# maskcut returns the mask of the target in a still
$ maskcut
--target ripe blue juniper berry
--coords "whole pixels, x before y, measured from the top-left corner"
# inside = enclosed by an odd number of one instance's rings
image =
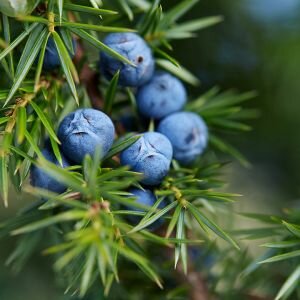
[[[123,151],[122,151],[120,156],[122,165],[128,165],[134,171],[143,173],[144,177],[141,182],[146,185],[151,185],[151,186],[160,184],[165,176],[168,174],[172,157],[173,151],[172,146],[169,140],[163,135],[159,133],[153,132],[148,132],[141,135],[139,140]]]
[[[146,205],[150,207],[154,205],[157,200],[156,197],[152,191],[147,189],[143,190],[141,189],[133,188],[128,191],[136,197],[136,202],[140,204]],[[140,216],[128,215],[128,219],[133,225],[137,225],[140,222],[141,218]],[[147,229],[154,230],[158,228],[163,224],[164,220],[160,218]],[[134,207],[128,206],[125,208],[135,211],[143,211],[143,209],[141,209]],[[166,202],[162,201],[159,206],[160,209],[164,207],[165,207],[165,203]]]
[[[135,67],[120,61],[103,52],[100,53],[100,67],[101,71],[107,79],[111,79],[116,72],[120,69],[119,84],[123,86],[129,86],[136,87],[141,85],[148,81],[152,77],[154,70],[154,61],[151,50],[147,44],[139,35],[132,33],[111,33],[104,39],[104,43],[109,47],[125,57],[135,64]]]
[[[195,160],[199,155],[203,153],[207,145],[208,139],[208,130],[206,125],[202,118],[198,115],[194,113],[190,112],[179,112],[170,115],[161,121],[157,129],[157,131],[165,135],[170,141],[173,147],[174,157],[178,161],[183,164],[188,164]]]
[[[50,37],[47,42],[47,45],[45,51],[43,65],[43,70],[48,71],[49,71],[56,68],[60,66],[61,64],[58,52],[53,38],[51,37]],[[75,39],[72,39],[73,47],[75,50],[76,48],[76,43]],[[70,52],[69,53],[72,59],[74,56],[75,55]]]
[[[186,102],[186,91],[184,85],[177,78],[166,72],[156,72],[149,82],[139,87],[137,94],[137,106],[141,114],[149,118],[158,119],[162,119],[170,114],[181,110]]]
[[[36,187],[46,189],[50,191],[58,193],[62,193],[66,191],[67,187],[63,184],[59,182],[49,175],[42,169],[34,165],[32,165],[31,170],[31,174],[30,181],[31,179],[31,184]],[[50,145],[47,145],[42,151],[44,158],[58,166],[60,166],[60,165],[55,156],[50,148]],[[62,161],[63,165],[64,168],[69,166],[70,165],[68,161],[61,152]]]
[[[114,126],[110,118],[102,112],[94,109],[78,109],[65,117],[61,123],[58,130],[58,136],[62,144],[62,150],[69,160],[81,164],[86,154],[93,156],[97,147],[100,147],[101,155],[102,159],[110,149],[113,143],[115,132]]]

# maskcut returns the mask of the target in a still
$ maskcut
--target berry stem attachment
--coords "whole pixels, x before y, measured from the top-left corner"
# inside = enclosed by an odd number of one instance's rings
[[[48,28],[49,32],[53,33],[55,30],[55,14],[53,12],[49,12],[48,15]]]
[[[187,202],[188,202],[183,196],[181,192],[177,187],[173,186],[171,186],[171,190],[174,191],[174,195],[176,199],[185,210],[187,207]]]

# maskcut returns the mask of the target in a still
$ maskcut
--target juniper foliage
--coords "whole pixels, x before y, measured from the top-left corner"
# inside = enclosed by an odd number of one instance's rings
[[[131,186],[140,187],[141,175],[121,166],[117,158],[119,153],[140,138],[123,129],[120,119],[129,110],[133,115],[135,131],[142,132],[155,129],[156,123],[142,121],[136,110],[135,89],[118,87],[118,72],[110,82],[98,75],[98,52],[102,51],[125,63],[133,64],[101,41],[107,32],[138,32],[148,42],[154,53],[157,67],[173,74],[197,91],[199,79],[187,70],[172,54],[172,41],[196,37],[197,32],[222,21],[222,16],[213,16],[186,21],[182,18],[199,0],[183,0],[167,11],[159,0],[150,1],[142,0],[87,1],[41,0],[37,1],[23,1],[32,14],[10,14],[3,10],[0,31],[0,83],[0,131],[0,190],[4,205],[8,206],[12,187],[18,193],[26,194],[36,200],[14,217],[0,223],[0,236],[18,235],[18,243],[6,262],[16,271],[20,271],[29,258],[40,253],[48,255],[57,274],[58,283],[65,291],[68,298],[100,299],[105,296],[111,299],[176,299],[209,299],[210,294],[222,299],[250,299],[254,289],[262,285],[273,296],[275,292],[269,269],[259,265],[278,262],[285,263],[286,280],[275,299],[295,299],[300,293],[298,285],[300,276],[299,251],[300,238],[299,215],[292,210],[285,218],[250,214],[246,215],[272,225],[266,228],[227,232],[225,222],[220,222],[220,215],[232,218],[233,210],[231,204],[239,195],[222,191],[224,183],[220,178],[225,163],[222,152],[248,166],[247,160],[226,138],[228,134],[248,132],[251,128],[244,122],[258,114],[254,109],[242,108],[244,102],[254,97],[254,92],[238,93],[234,90],[224,91],[217,87],[195,97],[191,95],[184,110],[198,113],[209,124],[209,149],[189,167],[182,166],[173,160],[170,173],[155,191],[158,200],[152,208],[138,204],[128,191]],[[93,107],[102,110],[112,118],[118,130],[118,135],[109,153],[102,160],[97,152],[94,157],[87,156],[82,164],[63,169],[44,159],[41,152],[45,139],[50,139],[52,149],[58,161],[62,161],[59,150],[60,143],[55,131],[63,117],[78,107]],[[43,169],[68,187],[65,193],[57,194],[31,186],[28,180],[31,164]],[[274,241],[263,245],[269,249],[262,259],[252,262],[248,251],[241,249],[237,240],[240,236],[249,238],[274,237]],[[48,72],[41,70],[48,38],[54,38],[62,68]],[[152,232],[148,229],[157,219],[164,219],[166,225],[163,230]],[[127,215],[138,215],[141,219],[137,225],[130,225]],[[197,272],[198,291],[188,275]],[[125,209],[124,205],[143,208],[145,212]],[[76,37],[78,48],[74,48],[72,37]],[[162,201],[167,201],[165,208],[159,208]],[[297,265],[287,263],[298,258]],[[75,54],[75,60],[71,60],[69,53]]]

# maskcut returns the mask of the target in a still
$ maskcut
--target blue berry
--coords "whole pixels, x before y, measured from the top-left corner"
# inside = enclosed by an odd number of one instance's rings
[[[159,125],[157,131],[166,136],[170,141],[173,147],[174,154],[174,158],[183,164],[187,164],[195,160],[198,156],[202,154],[205,149],[207,145],[208,139],[208,130],[206,125],[202,118],[196,114],[191,112],[179,112],[171,115],[162,120]]]
[[[94,109],[78,109],[65,117],[61,123],[58,130],[58,136],[62,144],[62,150],[67,157],[72,161],[79,164],[82,162],[86,154],[93,156],[97,147],[100,147],[101,155],[102,159],[110,149],[113,143],[115,131],[114,126],[110,118],[102,112]]]
[[[175,77],[168,73],[164,72],[157,72],[151,79],[150,81],[143,85],[138,89],[137,96],[137,106],[141,114],[149,118],[157,119],[161,119],[169,115],[182,109],[186,102],[186,91],[184,85]]]
[[[143,39],[138,35],[134,33],[111,33],[104,39],[104,43],[109,47],[128,59],[136,65],[134,66],[124,63],[117,59],[101,51],[100,64],[100,68],[105,77],[110,80],[119,69],[120,71],[119,84],[123,86],[131,86],[135,87],[143,84],[149,80],[152,76],[154,71],[154,61],[151,50]]]
[[[141,182],[146,185],[156,185],[160,184],[169,171],[171,161],[173,152],[171,143],[166,137],[159,133],[153,132],[147,132],[142,135],[135,143],[123,151],[120,156],[122,165],[126,165],[130,166],[132,170],[138,172],[143,173],[144,176]]]
[[[48,40],[47,45],[45,51],[43,65],[43,69],[47,71],[49,71],[58,67],[62,64],[61,63],[54,39],[51,36]],[[74,50],[76,47],[76,43],[74,39],[73,40],[73,44]],[[71,55],[72,59],[74,55],[70,53],[70,57]]]
[[[157,201],[156,197],[152,191],[147,189],[144,190],[140,189],[134,188],[128,191],[131,193],[135,198],[136,196],[136,203],[152,207],[156,202]],[[156,229],[163,224],[164,219],[158,219],[156,222],[152,223],[149,227],[150,230],[154,230]],[[137,225],[140,221],[142,217],[138,216],[130,215],[128,218],[133,225]],[[130,210],[137,211],[145,211],[142,209],[140,209],[136,207],[131,206],[126,207]],[[165,203],[166,202],[162,201],[159,206],[160,210],[161,209],[165,207]]]
[[[49,175],[42,169],[34,165],[31,168],[31,172],[30,177],[31,181],[31,185],[35,187],[46,189],[53,192],[59,193],[63,193],[67,188],[65,185],[59,182],[55,179]],[[60,165],[52,151],[47,146],[46,148],[42,150],[42,153],[45,158],[46,159],[51,162],[57,165],[57,166],[61,166]],[[64,168],[69,166],[70,165],[66,158],[61,154],[63,166]]]

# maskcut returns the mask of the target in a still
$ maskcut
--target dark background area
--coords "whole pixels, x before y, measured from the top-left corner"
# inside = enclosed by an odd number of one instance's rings
[[[174,43],[175,57],[186,67],[199,77],[202,83],[198,90],[192,89],[191,93],[196,94],[217,85],[224,89],[235,88],[240,91],[257,90],[258,96],[247,105],[260,110],[260,117],[251,122],[254,131],[233,137],[232,141],[246,156],[252,164],[252,168],[246,169],[235,162],[227,170],[227,175],[231,190],[245,195],[236,208],[240,210],[262,211],[269,212],[297,204],[299,195],[300,169],[300,45],[300,0],[204,0],[199,2],[185,18],[189,19],[212,15],[224,15],[224,21],[216,26],[200,32],[197,38],[182,41]],[[54,278],[44,257],[31,260],[23,272],[15,277],[3,263],[13,245],[13,241],[1,240],[0,253],[0,300],[7,300],[41,300],[60,299],[54,287]],[[16,198],[8,210],[0,209],[1,219],[15,212],[17,206],[21,206],[21,200]],[[175,1],[162,1],[163,7],[171,6]]]

